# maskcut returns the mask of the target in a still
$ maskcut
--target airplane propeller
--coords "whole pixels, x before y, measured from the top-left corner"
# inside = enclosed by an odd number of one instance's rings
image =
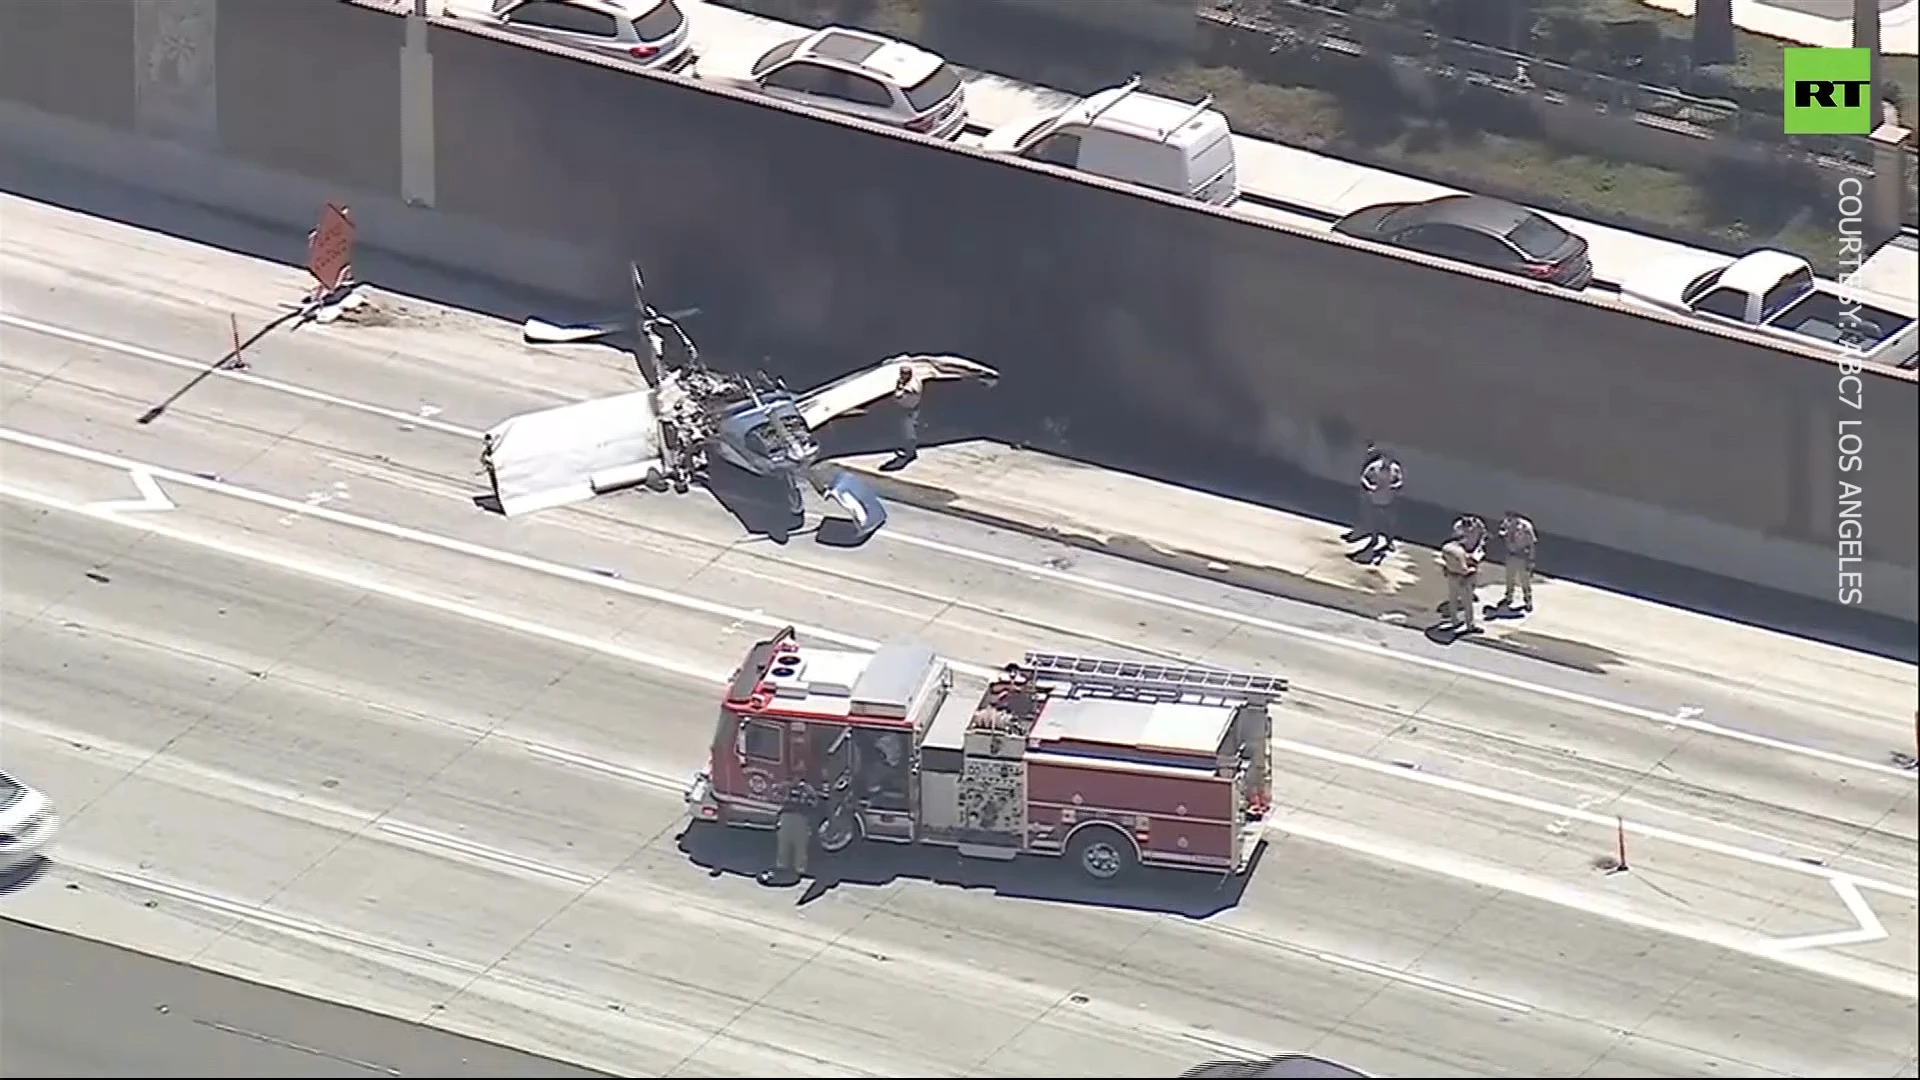
[[[636,262],[629,262],[630,280],[633,291],[633,307],[629,314],[603,320],[566,324],[530,317],[523,324],[523,342],[532,346],[599,344],[624,348],[633,354],[637,366],[650,385],[659,386],[666,357],[665,342],[661,330],[670,331],[685,352],[687,365],[698,366],[698,349],[678,321],[701,314],[698,307],[680,309],[670,313],[662,313],[646,300],[644,277]]]
[[[523,340],[528,345],[602,344],[629,334],[629,328],[621,320],[613,318],[579,323],[563,324],[530,317],[523,323]],[[704,310],[699,307],[689,307],[658,314],[654,317],[675,323],[700,316]]]
[[[527,318],[523,326],[523,339],[527,345],[599,344],[623,332],[621,327],[595,323],[562,325],[535,318]]]

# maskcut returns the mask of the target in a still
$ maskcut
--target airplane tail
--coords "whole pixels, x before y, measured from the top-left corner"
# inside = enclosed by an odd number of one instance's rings
[[[643,484],[664,469],[659,423],[652,406],[652,390],[643,390],[524,413],[507,419],[487,432],[483,444],[483,462],[501,513],[509,517],[579,502],[601,494]]]

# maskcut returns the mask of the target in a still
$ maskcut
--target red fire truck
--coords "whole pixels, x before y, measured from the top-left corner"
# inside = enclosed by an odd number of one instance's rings
[[[1069,857],[1081,872],[1098,881],[1115,880],[1136,866],[1181,868],[1227,874],[1245,872],[1260,844],[1272,792],[1268,704],[1287,688],[1284,678],[1034,652],[1007,666],[978,693],[956,693],[951,667],[924,644],[903,641],[864,651],[807,646],[790,629],[753,646],[726,693],[708,770],[697,774],[685,797],[694,821],[761,829],[774,827],[787,784],[804,781],[827,794],[814,837],[818,848],[832,854],[863,842],[956,846],[962,856],[1004,860],[1023,854]]]

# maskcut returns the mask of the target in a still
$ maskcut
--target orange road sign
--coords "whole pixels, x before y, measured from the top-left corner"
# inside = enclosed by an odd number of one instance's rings
[[[322,210],[316,229],[309,234],[308,270],[323,289],[332,292],[346,281],[351,265],[356,236],[356,227],[349,216],[347,208],[329,202]]]

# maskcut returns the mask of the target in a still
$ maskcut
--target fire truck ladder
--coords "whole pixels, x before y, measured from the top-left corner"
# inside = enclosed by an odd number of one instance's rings
[[[1022,666],[1039,677],[1060,679],[1071,683],[1073,694],[1124,699],[1176,701],[1189,693],[1240,701],[1271,701],[1288,689],[1288,681],[1281,677],[1189,666],[1155,664],[1046,653],[1030,652],[1025,654]]]

